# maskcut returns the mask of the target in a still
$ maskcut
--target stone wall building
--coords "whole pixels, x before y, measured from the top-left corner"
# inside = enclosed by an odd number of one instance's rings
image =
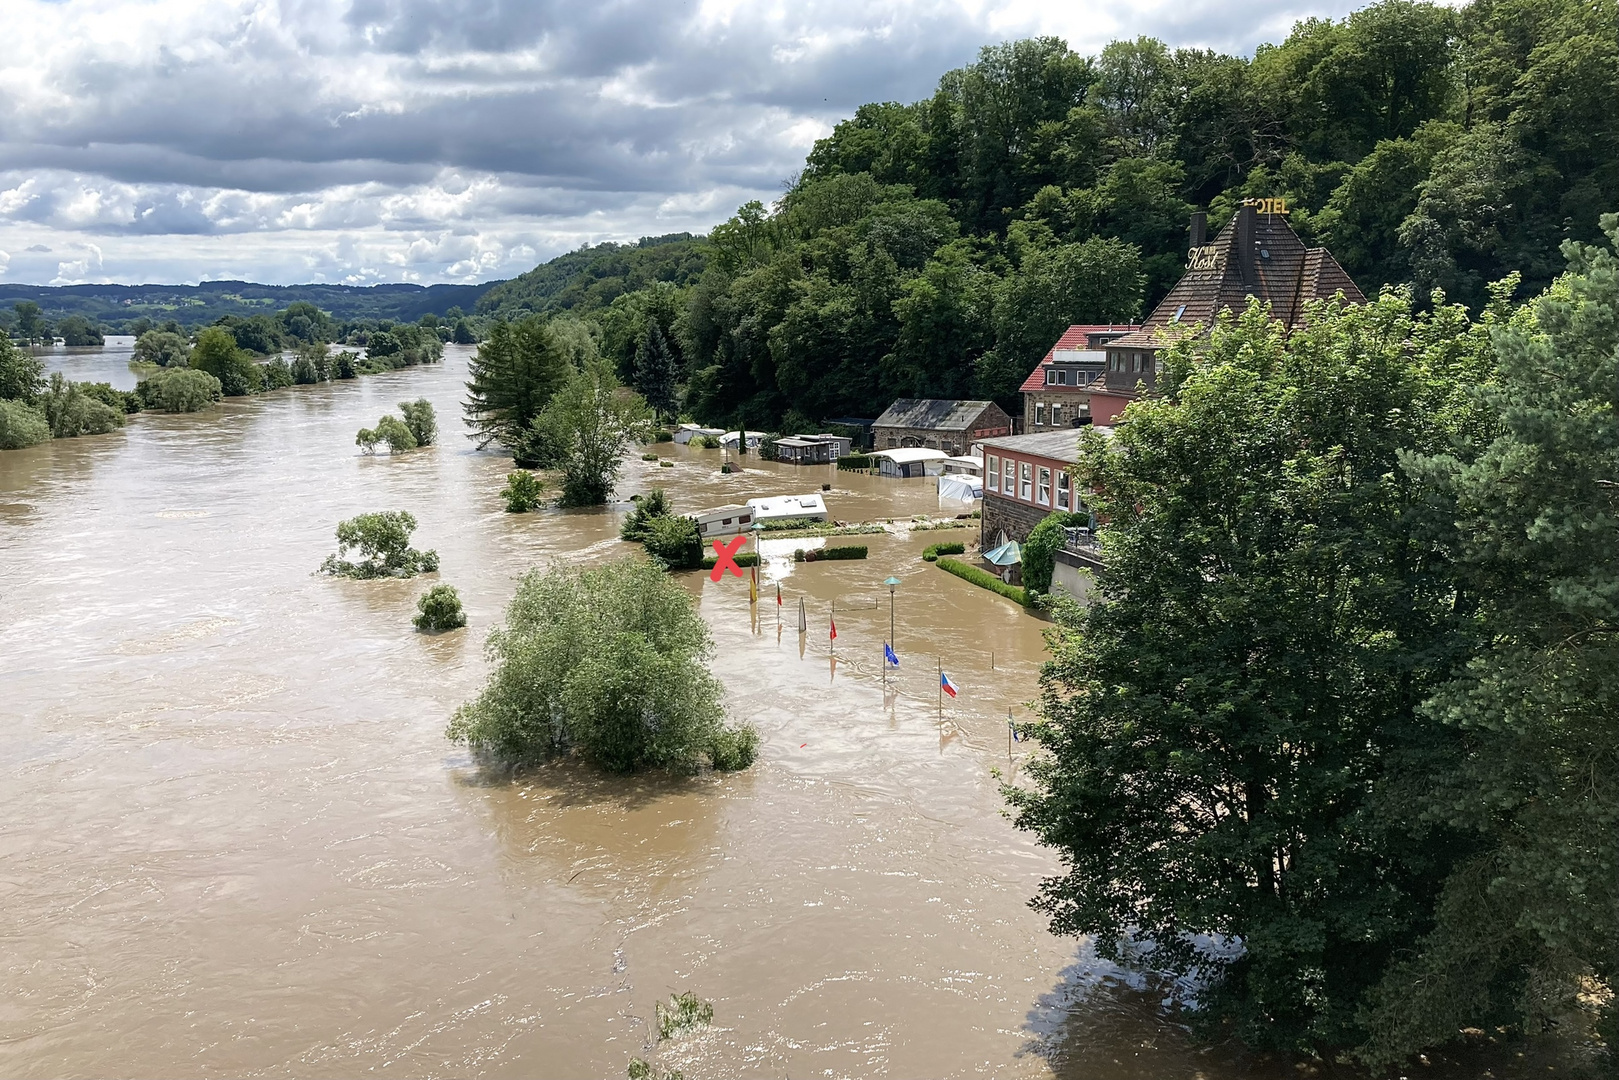
[[[874,450],[914,447],[940,450],[949,455],[965,455],[972,444],[986,438],[1010,435],[1013,422],[1000,407],[989,401],[922,399],[898,399],[873,424]]]
[[[1092,385],[1103,379],[1106,359],[1104,345],[1141,328],[1135,324],[1121,325],[1071,325],[1020,387],[1024,403],[1022,433],[1035,433],[1060,428],[1078,427],[1090,422],[1090,393]]]
[[[1024,542],[1035,525],[1052,512],[1078,510],[1083,506],[1068,471],[1077,461],[1080,431],[1067,429],[981,440],[974,444],[982,449],[984,464],[980,548],[987,551],[999,543],[1003,531],[1008,539]]]

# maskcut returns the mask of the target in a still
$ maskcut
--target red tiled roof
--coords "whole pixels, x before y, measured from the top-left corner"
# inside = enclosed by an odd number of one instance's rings
[[[1111,324],[1109,325],[1073,325],[1066,330],[1020,387],[1020,392],[1031,392],[1044,387],[1044,369],[1052,363],[1054,352],[1060,349],[1066,350],[1084,349],[1089,335],[1093,333],[1112,331],[1132,331],[1139,328],[1137,324]]]

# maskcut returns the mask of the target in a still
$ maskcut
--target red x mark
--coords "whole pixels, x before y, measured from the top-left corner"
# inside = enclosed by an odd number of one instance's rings
[[[737,535],[729,545],[722,545],[718,539],[713,539],[712,544],[717,556],[717,562],[710,575],[713,582],[719,582],[727,568],[738,577],[744,576],[742,570],[734,560],[734,556],[745,541],[745,536]]]

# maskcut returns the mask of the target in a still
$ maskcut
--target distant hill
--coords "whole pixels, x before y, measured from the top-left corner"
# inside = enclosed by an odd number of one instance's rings
[[[297,301],[311,302],[340,321],[384,319],[402,322],[415,321],[425,314],[443,315],[454,306],[471,313],[483,294],[499,282],[470,285],[381,284],[364,287],[322,284],[275,286],[238,281],[212,281],[194,285],[94,285],[48,286],[0,283],[0,308],[9,308],[18,301],[29,300],[39,304],[46,318],[55,321],[67,315],[80,315],[117,330],[121,324],[144,316],[158,322],[172,319],[189,328],[208,324],[227,314],[245,316],[276,312]]]
[[[644,238],[633,244],[605,243],[561,255],[518,277],[489,286],[476,304],[477,313],[507,318],[520,317],[528,312],[551,313],[567,310],[581,314],[607,307],[618,296],[663,280],[679,288],[694,283],[707,267],[709,246],[706,240],[685,232]]]

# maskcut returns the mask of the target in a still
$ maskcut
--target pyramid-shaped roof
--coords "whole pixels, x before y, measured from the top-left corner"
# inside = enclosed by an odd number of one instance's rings
[[[1245,205],[1209,244],[1191,249],[1186,273],[1143,324],[1141,329],[1109,345],[1149,349],[1163,345],[1160,329],[1198,324],[1211,326],[1221,309],[1243,310],[1250,295],[1269,305],[1272,317],[1295,329],[1302,323],[1306,304],[1342,292],[1350,303],[1365,303],[1363,294],[1326,248],[1307,248],[1290,226],[1284,213],[1261,213],[1261,206]],[[1275,204],[1274,200],[1257,200],[1265,209]],[[1249,254],[1246,267],[1242,257],[1245,247]]]

